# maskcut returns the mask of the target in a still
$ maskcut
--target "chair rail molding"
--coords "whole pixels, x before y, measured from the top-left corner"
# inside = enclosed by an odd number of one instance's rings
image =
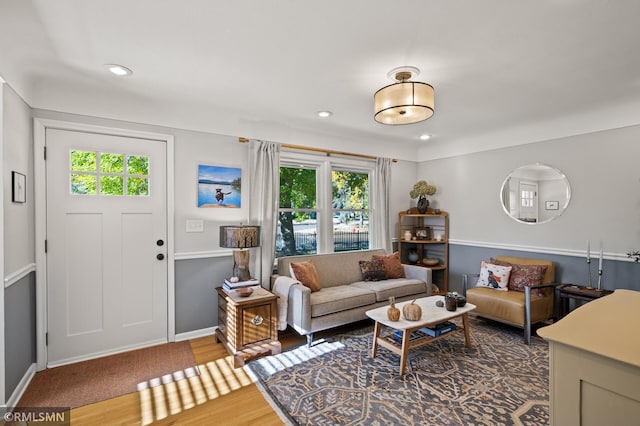
[[[231,257],[233,254],[232,250],[216,250],[214,251],[201,251],[185,252],[181,252],[175,253],[174,257],[175,261],[182,260],[204,259],[208,258]]]
[[[5,289],[18,282],[23,278],[32,272],[36,271],[36,263],[31,263],[27,265],[12,273],[5,276],[4,281],[4,287]]]
[[[538,253],[559,255],[577,257],[585,257],[586,259],[587,254],[586,250],[563,249],[564,248],[547,247],[520,245],[504,243],[476,241],[470,240],[453,239],[449,238],[449,243],[453,245],[457,245],[475,247],[500,249],[507,250],[531,252]],[[634,262],[634,260],[628,257],[626,253],[619,253],[603,252],[603,259],[608,260],[630,262]]]

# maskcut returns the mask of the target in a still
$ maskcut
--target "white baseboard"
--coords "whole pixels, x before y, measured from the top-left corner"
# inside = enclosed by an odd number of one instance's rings
[[[214,325],[214,327],[207,328],[178,334],[176,334],[175,339],[176,342],[193,339],[203,337],[209,336],[214,334],[218,327]]]
[[[32,363],[27,370],[14,391],[8,400],[6,404],[7,407],[15,407],[18,403],[26,390],[29,384],[33,378],[36,372],[36,364]]]

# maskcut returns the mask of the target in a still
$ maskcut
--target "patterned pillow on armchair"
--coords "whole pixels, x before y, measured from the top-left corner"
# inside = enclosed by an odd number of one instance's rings
[[[511,266],[512,268],[508,284],[508,289],[510,290],[524,292],[526,286],[531,286],[543,284],[544,277],[548,267],[547,265],[535,265],[513,264],[495,259],[491,259],[491,262],[497,265],[506,266]],[[543,295],[542,289],[532,289],[531,294],[540,296]]]

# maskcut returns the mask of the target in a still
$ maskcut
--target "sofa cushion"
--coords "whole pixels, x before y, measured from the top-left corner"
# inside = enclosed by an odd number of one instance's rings
[[[369,261],[361,260],[360,259],[359,264],[362,275],[362,279],[365,281],[375,281],[386,280],[386,276],[383,262],[379,259],[373,259]]]
[[[375,293],[377,303],[378,302],[387,301],[391,296],[400,297],[421,293],[425,293],[428,289],[427,285],[422,281],[415,279],[408,279],[402,278],[400,279],[393,279],[375,282],[367,282],[363,281],[350,284],[353,286],[370,291]]]
[[[311,317],[317,317],[372,304],[376,302],[376,297],[375,293],[366,289],[360,288],[350,285],[343,285],[341,286],[325,287],[317,292],[311,293],[310,297],[311,309]]]
[[[321,254],[284,257],[279,258],[277,262],[277,273],[280,275],[290,276],[290,271],[289,264],[293,262],[299,262],[312,260],[316,267],[322,288],[340,285],[347,285],[362,279],[359,264],[359,260],[370,260],[373,254],[382,255],[386,254],[385,249],[376,249],[372,250],[367,250]]]
[[[405,278],[404,269],[401,262],[399,251],[389,255],[373,255],[372,258],[382,260],[384,267],[385,274],[387,279]]]
[[[293,262],[290,264],[292,277],[293,278],[301,282],[302,284],[311,289],[312,292],[318,292],[321,288],[317,271],[315,265],[310,261],[306,261],[304,262],[295,263]]]
[[[498,290],[508,291],[507,287],[512,266],[502,266],[489,263],[482,260],[480,274],[476,287],[486,287]]]

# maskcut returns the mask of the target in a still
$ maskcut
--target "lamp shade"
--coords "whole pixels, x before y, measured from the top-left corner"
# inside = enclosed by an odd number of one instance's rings
[[[374,106],[375,112],[374,119],[380,123],[390,125],[396,125],[416,123],[430,118],[434,112],[434,88],[430,85],[422,82],[402,81],[382,88],[374,94]]]
[[[260,246],[260,226],[220,226],[220,247],[229,248],[251,248]]]

